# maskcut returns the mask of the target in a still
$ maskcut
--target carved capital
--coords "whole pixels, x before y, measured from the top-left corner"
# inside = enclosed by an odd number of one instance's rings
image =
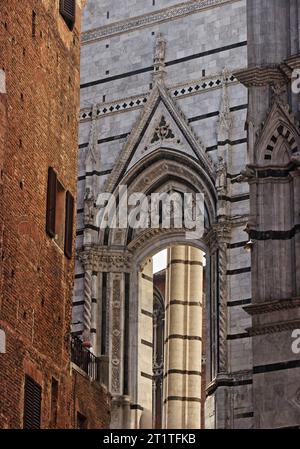
[[[118,272],[120,273],[125,272],[129,272],[131,269],[131,259],[132,257],[130,251],[120,250],[112,250],[102,247],[92,246],[90,247],[86,247],[78,253],[78,258],[83,265],[86,270],[91,270],[97,272]]]

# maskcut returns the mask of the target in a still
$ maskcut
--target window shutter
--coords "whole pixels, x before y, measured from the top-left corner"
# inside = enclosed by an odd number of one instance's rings
[[[64,19],[70,30],[72,30],[74,26],[75,21],[75,17],[76,7],[75,0],[60,0],[60,13]]]
[[[46,230],[49,236],[53,238],[55,235],[56,208],[56,200],[57,180],[57,176],[55,172],[52,167],[49,167],[48,172],[48,181],[47,198],[47,202],[46,225]]]
[[[23,425],[24,429],[40,429],[41,409],[41,399],[42,391],[41,386],[34,381],[31,377],[25,375],[24,400],[24,420]]]
[[[67,191],[66,196],[66,205],[65,226],[65,246],[64,248],[65,254],[70,260],[72,256],[73,237],[74,209],[74,199],[72,195],[71,195],[69,191]]]

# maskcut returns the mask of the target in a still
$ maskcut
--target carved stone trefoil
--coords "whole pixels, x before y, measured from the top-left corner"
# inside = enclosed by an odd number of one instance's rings
[[[175,136],[169,124],[168,125],[164,116],[162,116],[159,125],[155,130],[154,134],[151,141],[151,144],[154,143],[161,141],[175,138]]]

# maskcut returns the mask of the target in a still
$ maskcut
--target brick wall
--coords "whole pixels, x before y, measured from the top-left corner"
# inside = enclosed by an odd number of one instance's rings
[[[78,2],[74,31],[70,31],[60,15],[57,0],[28,0],[24,3],[17,0],[0,0],[0,68],[4,70],[6,75],[7,131],[3,157],[1,151],[3,128],[3,94],[0,99],[0,163],[3,169],[1,199],[3,205],[1,237],[2,267],[0,303],[0,328],[6,330],[7,352],[0,355],[0,427],[18,428],[23,426],[23,394],[25,372],[34,378],[42,387],[42,427],[69,427],[73,426],[72,411],[72,380],[70,368],[70,334],[74,260],[68,260],[63,252],[45,232],[48,166],[54,168],[62,185],[76,197],[76,180],[78,127],[77,122],[79,99],[80,11]],[[51,389],[52,377],[58,382],[57,422],[51,425]]]
[[[73,423],[74,427],[78,427],[78,413],[82,416],[86,418],[87,428],[107,428],[109,424],[110,420],[111,397],[99,383],[90,381],[88,377],[78,369],[74,368],[73,371]]]

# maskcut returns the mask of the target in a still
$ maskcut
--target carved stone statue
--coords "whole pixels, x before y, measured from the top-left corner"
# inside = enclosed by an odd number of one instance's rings
[[[165,54],[166,44],[165,40],[163,39],[161,34],[159,34],[156,41],[155,55],[154,60],[155,63],[159,63],[164,62],[165,58]]]
[[[275,84],[271,86],[272,92],[272,98],[273,102],[276,101],[280,103],[281,104],[286,104],[287,100],[287,85],[285,84],[279,83],[275,83]]]
[[[218,191],[224,193],[226,192],[227,184],[227,165],[223,158],[219,156],[217,165],[216,170],[217,176],[216,183],[216,187]]]
[[[86,189],[84,200],[84,223],[87,224],[92,224],[94,223],[95,213],[95,201],[94,196],[90,188],[88,186]]]

